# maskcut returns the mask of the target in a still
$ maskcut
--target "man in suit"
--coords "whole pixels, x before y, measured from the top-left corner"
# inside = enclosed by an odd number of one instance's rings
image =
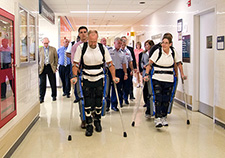
[[[136,61],[133,47],[127,46],[126,47],[130,52],[132,56],[133,60],[133,65],[134,71],[136,74],[137,68]],[[130,98],[131,100],[135,99],[133,92],[133,84],[132,79],[133,81],[133,76],[131,76],[129,80],[130,84]],[[127,40],[128,41],[126,36],[122,36],[122,38],[121,36],[122,40],[126,41],[127,44]],[[129,68],[130,73],[131,71],[131,69]]]
[[[48,75],[49,80],[52,91],[52,96],[54,102],[56,99],[57,94],[56,85],[56,76],[55,74],[57,70],[58,61],[58,57],[57,53],[56,48],[49,46],[49,40],[46,36],[42,41],[42,42],[44,46],[40,48],[39,49],[39,69],[40,87],[40,103],[42,103],[44,102],[44,98],[46,91],[46,75]]]

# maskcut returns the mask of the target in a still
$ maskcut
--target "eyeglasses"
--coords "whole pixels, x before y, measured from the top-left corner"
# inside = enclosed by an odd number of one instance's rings
[[[45,43],[43,44],[47,44],[49,43]]]

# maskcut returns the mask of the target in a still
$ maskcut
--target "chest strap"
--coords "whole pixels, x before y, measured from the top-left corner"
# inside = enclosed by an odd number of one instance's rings
[[[95,65],[91,66],[89,65],[85,65],[84,63],[83,68],[86,69],[98,69],[103,68],[103,64]]]

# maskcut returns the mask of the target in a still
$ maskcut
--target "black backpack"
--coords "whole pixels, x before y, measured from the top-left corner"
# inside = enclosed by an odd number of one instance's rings
[[[81,57],[80,66],[82,66],[82,68],[91,69],[99,69],[100,67],[104,67],[105,63],[105,51],[103,45],[100,43],[98,43],[98,45],[102,54],[103,58],[103,64],[98,65],[94,66],[89,66],[84,64],[83,59],[83,57],[86,51],[88,46],[88,42],[85,42],[83,45]]]

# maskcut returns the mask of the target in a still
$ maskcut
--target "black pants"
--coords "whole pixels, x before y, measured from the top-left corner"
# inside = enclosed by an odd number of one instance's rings
[[[91,82],[87,80],[84,79],[83,81],[83,85],[84,103],[85,112],[86,122],[87,124],[91,124],[92,122],[91,111],[94,110],[94,119],[96,120],[100,120],[101,118],[102,105],[103,93],[103,79],[101,79],[95,82]]]
[[[107,89],[108,87],[108,93],[106,98],[107,102],[107,107],[109,108],[110,107],[111,99],[111,88],[113,85],[113,83],[111,73],[109,70],[109,68],[107,68],[108,74],[108,81],[107,81],[109,85],[108,85]]]
[[[54,72],[53,72],[50,64],[46,65],[45,64],[43,72],[39,75],[40,81],[40,100],[44,100],[45,95],[46,91],[46,75],[48,75],[49,80],[52,91],[52,95],[50,96],[55,97],[57,96],[56,83],[56,76]]]
[[[153,92],[155,99],[155,107],[156,113],[155,117],[163,117],[167,116],[168,109],[172,91],[174,82],[165,82],[152,79],[153,87]]]
[[[66,68],[64,65],[60,65],[59,68],[59,75],[61,79],[62,83],[63,91],[64,94],[69,95],[70,95],[71,86],[70,77],[70,69],[71,65],[67,65]]]
[[[130,76],[129,81],[130,89],[129,93],[130,91],[130,99],[134,98],[133,89],[133,76],[134,75]],[[130,73],[131,71],[130,67],[129,69],[128,67],[129,71]]]

